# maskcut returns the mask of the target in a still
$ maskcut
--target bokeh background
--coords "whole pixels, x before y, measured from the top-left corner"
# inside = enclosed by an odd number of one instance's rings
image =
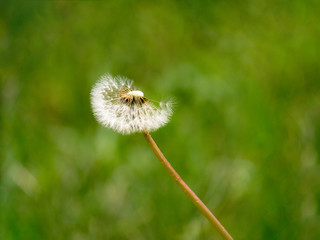
[[[91,112],[89,96],[92,85],[105,73],[130,77],[148,97],[158,100],[175,97],[175,112],[169,124],[152,134],[162,151],[188,184],[208,206],[236,239],[320,239],[320,6],[318,1],[255,1],[133,1],[116,0],[112,1],[0,1],[1,140],[0,153],[0,240],[24,239],[69,239],[73,240],[92,239],[186,240],[199,239],[221,239],[217,233],[175,184],[159,163],[140,134],[123,136],[102,127],[96,122]]]

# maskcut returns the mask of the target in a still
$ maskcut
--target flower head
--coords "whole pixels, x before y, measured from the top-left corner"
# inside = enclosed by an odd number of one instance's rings
[[[164,103],[159,101],[159,107],[150,102],[151,100],[145,97],[143,92],[135,89],[131,80],[121,77],[114,78],[110,75],[106,75],[101,77],[99,81],[96,83],[91,92],[91,103],[94,114],[98,122],[99,122],[104,126],[123,134],[130,134],[136,132],[141,132],[145,130],[150,131],[156,130],[167,123],[169,121],[169,117],[172,115],[171,102]]]

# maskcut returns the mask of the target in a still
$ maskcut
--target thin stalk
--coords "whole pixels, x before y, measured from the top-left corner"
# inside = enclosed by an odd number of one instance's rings
[[[147,130],[146,129],[143,133],[143,134],[152,150],[163,166],[170,175],[182,190],[194,204],[200,211],[208,220],[211,224],[219,233],[223,238],[224,239],[229,240],[233,240],[232,236],[231,236],[219,221],[206,206],[200,199],[190,188],[181,178],[177,172],[174,169],[165,157],[160,150]]]

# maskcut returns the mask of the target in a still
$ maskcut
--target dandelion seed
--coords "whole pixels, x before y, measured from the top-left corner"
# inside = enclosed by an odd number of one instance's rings
[[[165,125],[169,121],[169,117],[173,114],[171,108],[172,104],[170,101],[165,103],[161,102],[156,103],[160,106],[157,106],[150,102],[151,100],[145,97],[143,92],[139,90],[135,90],[131,80],[121,77],[114,78],[110,75],[106,75],[101,77],[99,81],[96,83],[91,92],[91,103],[94,114],[98,122],[99,122],[104,126],[123,134],[128,134],[145,131],[153,131]]]

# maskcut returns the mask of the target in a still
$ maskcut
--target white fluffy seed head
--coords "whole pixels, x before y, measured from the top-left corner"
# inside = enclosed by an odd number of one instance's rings
[[[94,115],[99,122],[104,126],[123,134],[129,134],[137,132],[141,132],[144,130],[152,131],[156,130],[167,123],[172,113],[172,102],[170,101],[165,103],[161,102],[157,106],[149,102],[149,99],[144,97],[143,92],[138,90],[132,90],[133,86],[133,82],[131,80],[121,77],[117,77],[115,78],[110,75],[103,75],[100,79],[94,86],[91,92],[91,103]]]

